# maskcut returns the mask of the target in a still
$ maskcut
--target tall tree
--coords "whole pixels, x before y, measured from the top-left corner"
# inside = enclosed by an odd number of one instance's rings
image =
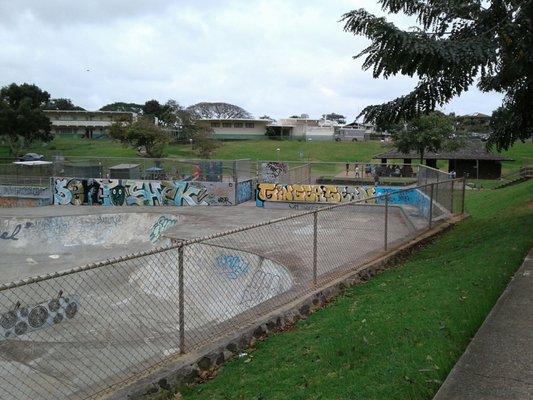
[[[144,117],[138,119],[134,124],[128,124],[117,122],[112,125],[109,130],[109,135],[112,139],[117,140],[126,145],[128,145],[138,149],[143,147],[146,151],[146,154],[150,157],[154,157],[158,158],[163,156],[164,150],[170,139],[168,132],[153,123],[150,119]]]
[[[143,107],[142,106],[143,114],[143,115],[148,116],[155,117],[159,119],[163,113],[164,112],[164,108],[157,100],[153,99],[152,100],[146,101]]]
[[[74,110],[79,110],[84,111],[85,109],[81,107],[74,105],[71,99],[63,98],[58,98],[54,99],[50,99],[44,107],[45,110],[65,110],[69,111]]]
[[[100,108],[100,111],[119,111],[132,112],[137,114],[141,114],[143,109],[143,105],[135,103],[115,102],[116,103],[111,103],[104,106]]]
[[[335,113],[330,113],[328,114],[323,114],[322,117],[323,118],[329,121],[333,121],[338,123],[338,124],[342,125],[346,124],[346,120],[345,116]]]
[[[160,118],[160,124],[164,126],[179,131],[179,138],[192,138],[197,133],[198,129],[197,125],[195,123],[195,115],[183,107],[175,100],[169,99],[162,107]]]
[[[50,98],[49,93],[40,89],[37,85],[25,84],[19,85],[12,83],[11,85],[3,87],[0,91],[0,137],[4,137],[10,149],[11,155],[18,156],[22,148],[37,140],[47,142],[52,140],[53,136],[51,132],[51,122],[45,114],[42,109],[47,103]]]
[[[461,143],[454,133],[453,121],[450,118],[439,112],[432,112],[426,115],[420,115],[405,123],[399,123],[390,128],[395,146],[399,151],[407,154],[411,151],[415,151],[419,156],[422,163],[426,152],[437,152],[442,149],[455,150]]]
[[[369,38],[372,43],[355,57],[365,57],[363,69],[372,69],[374,78],[387,78],[398,73],[419,78],[418,84],[411,93],[380,105],[367,106],[361,113],[366,122],[372,122],[382,126],[430,112],[464,92],[476,82],[479,89],[486,92],[494,90],[506,94],[502,106],[493,114],[491,123],[492,131],[488,144],[496,146],[498,150],[506,149],[516,141],[531,137],[533,132],[533,54],[532,16],[533,12],[533,0],[496,0],[492,1],[470,0],[378,0],[383,10],[390,13],[402,13],[416,17],[419,26],[403,31],[384,18],[375,16],[363,9],[355,10],[344,15],[345,30]]]
[[[252,118],[251,114],[242,108],[238,106],[232,104],[220,102],[201,102],[188,107],[187,110],[194,114],[198,118],[218,118],[222,119],[243,118]]]

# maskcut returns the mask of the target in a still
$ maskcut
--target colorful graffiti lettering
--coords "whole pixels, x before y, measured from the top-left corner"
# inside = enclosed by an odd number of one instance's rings
[[[270,183],[259,183],[257,193],[257,199],[262,202],[267,201],[299,202],[310,203],[337,203],[348,202],[368,198],[374,196],[375,191],[375,187],[356,187],[325,185],[278,185]]]
[[[149,235],[149,240],[155,244],[159,239],[162,233],[172,226],[174,226],[177,222],[175,219],[166,217],[167,216],[161,216],[156,222],[150,230]]]
[[[173,205],[177,206],[188,205],[192,206],[210,204],[203,199],[208,195],[209,183],[177,181],[147,181],[125,180],[93,179],[55,178],[54,183],[54,205],[101,205],[105,206],[164,205]],[[224,183],[214,183],[210,185],[221,185]]]
[[[230,279],[236,279],[247,274],[250,268],[249,264],[245,261],[240,256],[228,255],[221,255],[216,258],[216,265],[219,269],[220,273],[224,275]]]

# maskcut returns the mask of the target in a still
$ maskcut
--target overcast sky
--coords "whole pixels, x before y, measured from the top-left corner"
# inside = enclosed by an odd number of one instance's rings
[[[224,101],[240,105],[257,117],[266,114],[276,118],[305,113],[313,117],[329,112],[341,113],[352,119],[364,106],[390,100],[399,95],[408,93],[415,85],[415,80],[401,76],[386,80],[374,80],[370,72],[361,70],[361,60],[353,60],[352,56],[362,50],[367,42],[364,38],[345,33],[339,20],[344,12],[361,7],[379,13],[376,2],[368,0],[236,0],[232,1],[190,0],[0,0],[0,85],[25,82],[34,83],[51,93],[52,97],[69,97],[78,105],[93,111],[110,102],[120,101],[142,103],[153,98],[163,102],[171,98],[186,106],[202,101]],[[445,107],[444,111],[462,114],[476,112],[489,113],[501,103],[501,94],[483,94],[474,88]],[[393,16],[392,20],[404,28],[414,25],[412,20]]]

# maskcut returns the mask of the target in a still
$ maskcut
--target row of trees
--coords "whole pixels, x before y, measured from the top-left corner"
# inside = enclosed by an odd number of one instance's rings
[[[144,149],[147,155],[153,157],[162,157],[165,147],[170,141],[172,132],[178,132],[180,137],[193,139],[201,156],[207,158],[217,145],[210,139],[210,132],[199,127],[194,121],[200,118],[251,118],[250,114],[239,106],[221,102],[211,103],[203,102],[184,108],[176,101],[172,99],[163,104],[155,100],[149,100],[142,104],[120,102],[108,104],[99,110],[104,111],[128,111],[141,115],[135,123],[130,124],[125,121],[119,121],[110,127],[110,137],[125,144]],[[84,110],[69,99],[61,98],[51,98],[50,94],[35,85],[26,83],[19,85],[14,83],[0,89],[0,141],[8,146],[12,155],[17,156],[35,141],[48,142],[52,140],[51,123],[44,110]]]

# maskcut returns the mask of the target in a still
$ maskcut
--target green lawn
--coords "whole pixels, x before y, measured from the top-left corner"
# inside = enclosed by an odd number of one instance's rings
[[[467,210],[472,216],[408,259],[400,268],[388,271],[372,279],[366,284],[351,288],[326,307],[300,322],[291,331],[273,335],[263,342],[259,342],[249,356],[231,361],[221,369],[218,376],[212,380],[185,390],[184,399],[386,399],[431,399],[455,363],[533,244],[533,181],[504,189],[488,191],[469,191],[467,198]]]
[[[278,156],[276,149],[280,148],[279,157],[283,160],[294,161],[302,159],[320,162],[369,161],[376,155],[392,148],[390,144],[386,145],[377,141],[361,142],[311,142],[262,140],[264,141],[243,141],[221,142],[212,158],[219,159],[236,159],[249,158],[253,160],[276,160]],[[105,139],[91,140],[74,137],[57,137],[51,142],[46,144],[36,143],[27,151],[33,151],[50,156],[60,154],[67,156],[110,157],[135,157],[137,153],[133,149]],[[515,162],[503,162],[504,174],[520,166],[528,159],[533,163],[533,143],[527,143],[517,143],[508,151],[502,153],[502,155],[515,159]],[[166,152],[168,157],[187,158],[198,158],[196,153],[188,143],[168,146]],[[0,145],[0,157],[9,157],[7,146]]]
[[[280,148],[279,155],[280,159],[294,161],[299,159],[318,161],[370,161],[373,156],[387,150],[391,147],[385,147],[379,142],[316,142],[276,141],[264,140],[262,141],[243,141],[221,142],[212,158],[217,159],[238,159],[249,158],[253,160],[276,160],[278,156],[276,149]],[[118,143],[103,139],[91,140],[74,137],[56,137],[52,142],[45,144],[38,143],[32,146],[28,151],[33,151],[48,157],[59,154],[67,156],[109,157],[136,157],[136,152],[131,148],[125,147]],[[168,157],[185,158],[198,158],[196,152],[192,150],[190,145],[186,144],[168,145],[166,152]],[[0,156],[7,157],[9,152],[6,146],[0,146]]]

